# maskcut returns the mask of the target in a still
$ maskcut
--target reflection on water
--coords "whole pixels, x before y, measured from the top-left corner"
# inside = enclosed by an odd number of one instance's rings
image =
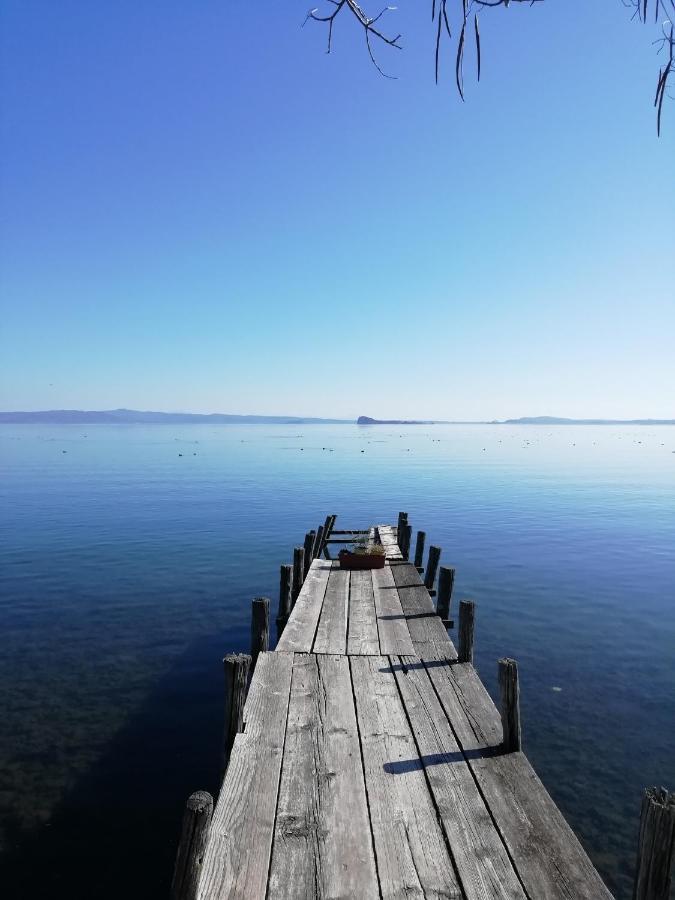
[[[130,882],[143,897],[165,897],[183,801],[193,789],[217,789],[221,727],[221,656],[247,643],[251,596],[268,593],[276,603],[279,567],[307,531],[334,510],[346,528],[395,519],[400,508],[443,549],[443,562],[457,566],[456,595],[477,599],[476,664],[493,692],[497,657],[510,654],[520,661],[525,746],[532,762],[617,896],[629,897],[641,788],[649,783],[675,785],[675,603],[675,428],[455,426],[414,427],[298,426],[90,426],[5,426],[0,429],[2,577],[0,616],[0,847],[9,897],[127,897]]]

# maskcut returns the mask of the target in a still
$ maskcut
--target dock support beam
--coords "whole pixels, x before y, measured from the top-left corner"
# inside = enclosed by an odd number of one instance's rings
[[[251,643],[252,668],[255,667],[259,653],[269,650],[269,623],[270,613],[269,615],[270,602],[268,598],[259,597],[252,600]]]
[[[402,550],[401,543],[404,526],[408,521],[408,512],[399,512],[398,516],[397,525],[397,543]]]
[[[225,724],[223,758],[223,776],[225,774],[236,735],[243,731],[243,712],[248,687],[249,673],[251,665],[251,656],[247,654],[229,654],[223,659],[225,675]]]
[[[424,585],[430,593],[433,590],[441,553],[441,548],[431,545],[429,548],[428,560],[425,574]]]
[[[182,828],[170,893],[171,900],[195,900],[200,872],[213,811],[213,800],[210,794],[204,791],[199,791],[192,794],[187,800],[183,819]]]
[[[280,570],[280,584],[278,613],[276,622],[277,628],[277,640],[279,640],[289,616],[290,616],[292,605],[292,585],[293,567],[290,565],[281,565]]]
[[[409,558],[410,547],[412,534],[412,528],[407,522],[403,525],[402,538],[403,543],[400,547],[403,558],[407,561]]]
[[[313,559],[319,558],[321,554],[322,546],[323,548],[324,526],[320,525],[317,530],[316,537],[313,550]]]
[[[633,900],[670,900],[671,874],[675,853],[675,794],[662,788],[651,787],[645,791],[642,803],[637,860]]]
[[[418,571],[422,568],[423,562],[424,549],[426,534],[424,531],[418,531],[417,533],[415,550],[414,563],[415,567],[417,567]]]
[[[463,663],[473,663],[474,626],[475,614],[475,603],[471,600],[461,600],[459,604],[458,647],[458,662]]]
[[[304,544],[304,557],[303,578],[303,582],[306,577],[313,559],[313,551],[316,538],[316,532],[313,530],[306,534]]]
[[[449,620],[450,614],[450,607],[455,575],[455,569],[448,567],[440,567],[438,581],[437,604],[437,614],[445,623]]]
[[[304,579],[304,547],[294,547],[293,564],[292,600],[294,606],[301,589]]]
[[[503,748],[506,753],[521,751],[521,729],[519,695],[518,668],[515,660],[508,658],[501,658],[498,663],[498,676],[500,691],[500,709],[503,731]]]

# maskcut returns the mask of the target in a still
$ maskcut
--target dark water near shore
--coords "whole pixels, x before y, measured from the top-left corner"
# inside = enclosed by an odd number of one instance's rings
[[[0,879],[3,898],[165,898],[185,796],[197,788],[216,791],[221,731],[221,655],[247,645],[251,596],[266,594],[277,601],[279,563],[289,561],[293,547],[331,511],[344,528],[395,520],[399,508],[443,550],[443,562],[457,566],[456,596],[477,600],[476,665],[494,693],[497,657],[511,654],[520,663],[525,750],[617,897],[629,897],[642,787],[675,781],[675,428],[452,426],[406,428],[341,426],[5,426],[0,429],[2,572],[0,610]]]

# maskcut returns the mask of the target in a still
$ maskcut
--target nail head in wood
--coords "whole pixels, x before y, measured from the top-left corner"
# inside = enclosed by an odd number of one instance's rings
[[[269,598],[259,597],[252,600],[251,641],[251,648],[252,666],[255,667],[259,653],[269,650],[269,643],[270,629],[269,624],[270,612],[270,603]]]
[[[461,600],[459,604],[458,649],[458,661],[461,663],[473,663],[474,626],[475,614],[475,603],[471,600]]]
[[[633,900],[669,900],[671,893],[671,876],[675,854],[675,794],[663,788],[652,787],[646,790],[643,796],[638,843],[638,850]]]
[[[429,549],[428,559],[424,583],[427,590],[433,590],[441,553],[441,549],[437,546],[431,545]]]
[[[518,668],[515,660],[508,658],[503,658],[498,661],[498,675],[500,691],[500,709],[503,731],[503,748],[506,753],[521,751],[521,728],[519,698]]]
[[[213,800],[210,794],[204,791],[197,791],[188,797],[183,817],[181,834],[170,892],[171,900],[195,900],[201,867],[213,811]]]
[[[238,653],[239,654],[229,654],[223,659],[225,676],[225,725],[223,763],[223,774],[225,774],[236,735],[243,730],[243,711],[247,693],[251,659],[251,655]]]

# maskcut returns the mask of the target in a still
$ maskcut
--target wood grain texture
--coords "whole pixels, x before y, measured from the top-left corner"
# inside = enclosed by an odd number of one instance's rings
[[[391,567],[387,564],[383,569],[371,571],[380,647],[382,655],[408,655],[416,653],[414,649],[395,583]]]
[[[378,655],[380,651],[379,646],[378,627],[375,609],[372,575],[371,571],[351,571],[349,595],[349,613],[347,651],[348,655]]]
[[[313,648],[313,653],[326,654],[342,654],[346,653],[347,637],[347,626],[350,572],[335,566],[330,573]]]
[[[453,859],[467,900],[527,900],[501,839],[437,696],[426,670],[417,657],[403,657],[392,661],[396,678],[417,745],[420,760],[426,772],[432,794],[447,837]]]
[[[382,898],[440,898],[461,900],[461,893],[422,767],[408,762],[417,757],[416,745],[403,707],[389,659],[385,657],[362,656],[349,658],[360,733],[366,785]]]
[[[213,817],[197,895],[200,900],[222,900],[226,898],[246,898],[250,900],[264,900],[267,890],[267,882],[290,692],[293,655],[288,653],[261,653],[259,658],[244,712],[244,732],[237,735],[226,774]]]
[[[423,657],[428,655],[440,654],[449,659],[456,659],[457,654],[444,625],[437,615],[428,593],[414,565],[403,563],[393,563],[391,567],[399,597],[416,655]]]
[[[313,561],[299,595],[279,641],[276,650],[284,652],[311,652],[329,577],[333,564],[329,561],[317,559]]]
[[[385,549],[385,554],[387,559],[402,559],[402,555],[396,539],[396,530],[393,526],[385,525],[376,526],[380,541]]]
[[[343,656],[295,655],[287,731],[269,883],[269,898],[323,898],[378,897],[379,893],[348,660]]]

